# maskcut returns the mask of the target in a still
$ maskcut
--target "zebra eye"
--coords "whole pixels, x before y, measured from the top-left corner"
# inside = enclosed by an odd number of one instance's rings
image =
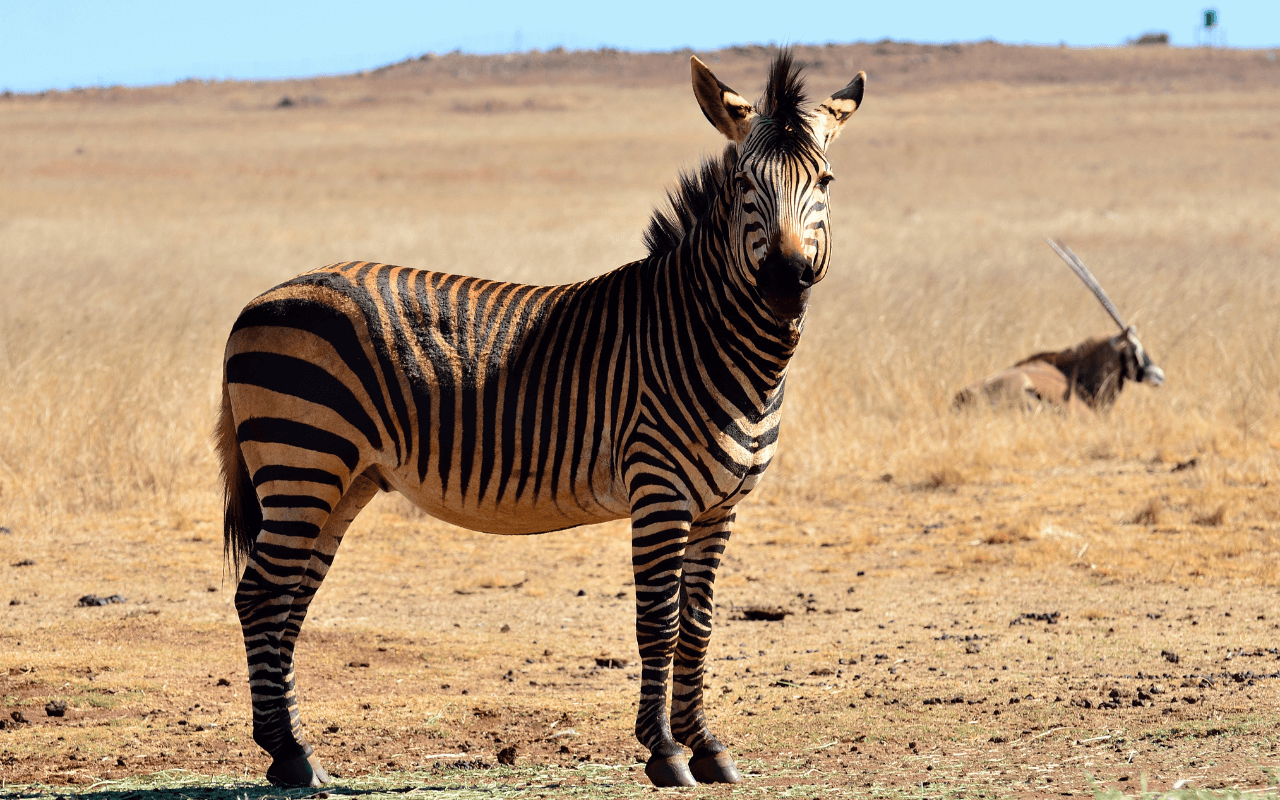
[[[745,172],[740,172],[735,175],[734,180],[737,187],[744,192],[754,189],[754,186],[747,176]]]
[[[819,188],[825,191],[831,182],[835,180],[835,176],[829,173],[828,173],[821,176],[818,181]]]

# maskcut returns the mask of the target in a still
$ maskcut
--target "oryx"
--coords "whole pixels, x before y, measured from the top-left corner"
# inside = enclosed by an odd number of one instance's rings
[[[1095,295],[1119,327],[1120,333],[1109,338],[1092,338],[1065,350],[1034,354],[961,390],[954,399],[955,406],[966,406],[981,397],[994,405],[1036,408],[1045,403],[1088,413],[1105,410],[1114,402],[1126,380],[1160,386],[1165,378],[1163,370],[1154,364],[1136,334],[1134,327],[1126,324],[1096,279],[1075,254],[1063,244],[1047,240],[1055,251]]]

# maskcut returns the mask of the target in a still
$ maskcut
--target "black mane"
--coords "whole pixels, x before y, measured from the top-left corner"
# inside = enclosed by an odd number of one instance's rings
[[[681,172],[676,189],[667,191],[667,208],[656,208],[642,239],[651,257],[658,257],[674,251],[693,226],[713,205],[728,175],[734,171],[738,155],[737,146],[730,144],[719,159],[711,157],[704,158],[695,173]],[[756,105],[757,114],[769,121],[770,134],[764,143],[769,150],[786,152],[813,146],[810,124],[804,108],[807,101],[801,67],[796,64],[790,49],[783,49],[772,61],[764,94]]]
[[[788,48],[776,55],[771,65],[765,93],[756,106],[757,113],[773,123],[780,134],[778,144],[782,146],[793,143],[811,147],[812,137],[810,123],[804,108],[807,102],[802,68],[794,62],[793,54]]]
[[[643,238],[650,257],[658,257],[674,251],[685,236],[713,205],[728,176],[733,170],[737,161],[737,145],[730,144],[719,159],[712,157],[704,158],[696,171],[691,173],[682,171],[676,188],[667,192],[667,208],[656,208]]]

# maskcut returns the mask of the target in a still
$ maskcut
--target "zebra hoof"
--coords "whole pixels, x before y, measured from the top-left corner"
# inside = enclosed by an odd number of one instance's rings
[[[314,754],[307,756],[299,755],[275,760],[267,770],[266,777],[272,785],[288,788],[318,788],[329,782],[331,778],[323,768]]]
[[[726,749],[715,753],[695,754],[688,764],[689,771],[698,783],[720,783],[735,784],[740,783],[742,779],[734,761]]]
[[[645,766],[645,774],[655,787],[690,787],[698,785],[682,754],[671,756],[652,756]]]

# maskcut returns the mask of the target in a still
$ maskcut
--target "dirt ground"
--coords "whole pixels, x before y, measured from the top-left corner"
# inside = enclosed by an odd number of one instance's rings
[[[789,389],[780,455],[760,491],[744,505],[719,578],[707,694],[710,720],[758,790],[813,785],[815,796],[1053,796],[1115,790],[1274,787],[1280,762],[1280,393],[1276,127],[1280,77],[1275,51],[1023,48],[986,43],[932,47],[892,43],[798,48],[816,91],[838,89],[856,68],[869,71],[868,105],[837,146],[839,263],[818,293]],[[356,75],[302,81],[95,89],[0,98],[0,278],[11,294],[0,302],[0,636],[0,782],[80,787],[172,769],[259,779],[268,762],[252,742],[244,652],[222,561],[219,498],[207,442],[225,333],[242,303],[282,278],[336,259],[362,257],[539,282],[578,279],[636,257],[642,223],[666,186],[714,140],[688,94],[688,54],[557,53],[431,56]],[[330,772],[345,779],[394,773],[499,774],[498,754],[514,747],[515,769],[560,765],[566,788],[596,782],[605,766],[619,783],[644,783],[641,749],[632,735],[639,685],[626,523],[530,537],[489,537],[445,526],[386,496],[358,517],[300,637],[298,681],[307,733]],[[1045,232],[1064,233],[1124,309],[1144,308],[1144,340],[1171,378],[1164,388],[1128,388],[1110,417],[956,415],[948,407],[954,389],[1023,353],[1098,333],[1101,311],[1073,279],[1042,267]],[[726,82],[752,96],[770,53],[750,46],[703,54]],[[750,620],[753,608],[786,613],[776,621]],[[124,602],[78,606],[89,593]],[[471,260],[479,237],[490,262]],[[504,224],[482,226],[496,206]]]
[[[1280,712],[1280,619],[1275,588],[1179,568],[1174,578],[1101,570],[1089,560],[1089,514],[1113,516],[1112,502],[1045,517],[1039,529],[1019,532],[998,521],[1022,514],[1023,488],[1003,480],[952,487],[901,486],[875,479],[858,505],[799,508],[772,504],[745,509],[720,577],[707,695],[714,727],[762,787],[795,780],[771,778],[771,768],[799,761],[809,781],[844,788],[1002,796],[1084,793],[1094,785],[1136,790],[1137,785],[1258,788],[1274,784]],[[386,499],[357,523],[301,637],[299,683],[310,737],[335,775],[494,766],[500,751],[515,746],[516,765],[595,763],[625,766],[639,782],[643,752],[631,734],[638,687],[625,524],[525,538],[488,537],[446,527]],[[5,717],[17,712],[28,721],[0,730],[0,766],[8,783],[84,784],[178,767],[204,773],[261,776],[268,762],[251,742],[245,666],[213,520],[150,520],[121,516],[77,540],[21,549],[35,564],[5,567],[10,606],[2,642],[8,669],[0,678]],[[1128,470],[1151,490],[1175,491],[1191,478],[1146,464],[1106,463],[1090,473],[1033,477],[1087,485]],[[124,604],[77,608],[75,596],[43,589],[71,572],[85,591],[124,594]],[[1127,524],[1126,539],[1174,539],[1195,533]],[[789,611],[778,621],[746,620],[749,607]],[[117,543],[89,559],[92,536]],[[46,716],[45,703],[66,701],[65,717]]]

